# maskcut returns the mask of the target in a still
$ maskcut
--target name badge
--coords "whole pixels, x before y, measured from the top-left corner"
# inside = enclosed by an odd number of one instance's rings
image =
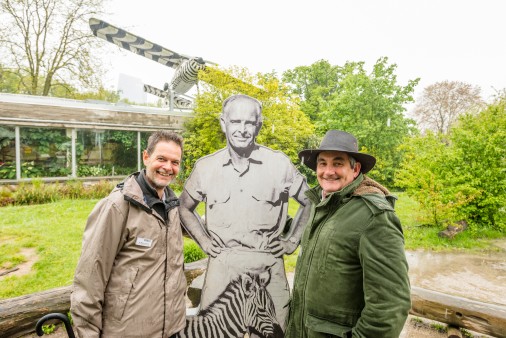
[[[137,237],[136,242],[135,244],[140,246],[147,247],[151,247],[152,245],[152,239],[143,238]]]

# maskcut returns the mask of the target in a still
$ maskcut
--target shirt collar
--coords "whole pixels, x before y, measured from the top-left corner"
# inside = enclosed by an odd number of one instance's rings
[[[255,142],[254,148],[248,158],[248,162],[251,163],[258,164],[262,164],[261,156],[260,152],[260,148]],[[231,149],[227,146],[222,153],[222,159],[221,157],[222,166],[224,167],[232,164],[232,159],[230,155],[230,153]]]

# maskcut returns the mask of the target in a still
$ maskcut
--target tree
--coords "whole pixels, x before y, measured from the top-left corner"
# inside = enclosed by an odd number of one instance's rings
[[[485,105],[480,95],[480,88],[463,82],[455,81],[443,81],[431,85],[425,88],[414,109],[413,113],[422,129],[429,129],[436,133],[447,134],[451,127],[458,117],[467,112],[472,113],[476,113]]]
[[[222,102],[231,95],[239,93],[237,86],[226,80],[232,75],[246,83],[255,83],[259,86],[242,86],[241,92],[256,98],[262,102],[263,108],[263,125],[257,140],[261,144],[276,150],[282,150],[294,163],[298,162],[297,153],[307,144],[314,132],[314,127],[307,117],[299,108],[298,99],[288,95],[287,88],[278,80],[274,74],[258,74],[254,77],[245,69],[236,67],[223,72],[201,72],[199,76],[205,83],[201,82],[194,112],[194,118],[188,121],[185,127],[184,175],[189,175],[195,161],[200,158],[226,146],[226,138],[220,127],[219,119],[222,107]]]
[[[309,66],[299,66],[292,70],[288,70],[282,74],[283,81],[291,85],[291,92],[299,96],[302,111],[314,122],[318,120],[322,110],[325,105],[325,101],[329,99],[332,94],[338,90],[339,71],[339,67],[333,66],[326,60],[321,60]]]
[[[91,34],[87,20],[90,16],[100,13],[103,0],[3,0],[0,4],[0,52],[3,57],[4,66],[17,75],[20,81],[19,86],[21,91],[29,94],[46,96],[50,94],[51,89],[57,86],[65,88],[67,84],[77,87],[93,88],[100,83],[99,79],[100,71],[97,60],[93,60],[93,51],[99,41]]]
[[[18,93],[19,91],[20,78],[19,77],[16,73],[14,73],[0,65],[0,92],[3,93]]]
[[[504,209],[506,202],[506,134],[506,97],[503,97],[477,114],[466,113],[458,118],[449,135],[435,134],[430,130],[422,136],[414,137],[406,141],[401,150],[406,152],[395,182],[419,201],[424,209],[430,213],[433,224],[441,224],[445,220],[452,222],[464,219],[476,227],[492,226],[502,230],[506,230],[506,213]]]
[[[506,230],[506,212],[504,208],[506,202],[506,97],[505,95],[477,114],[466,113],[458,119],[451,131],[450,138],[451,145],[457,155],[454,160],[449,162],[455,180],[449,183],[467,195],[475,198],[468,198],[468,202],[459,207],[460,213],[465,214],[472,222],[485,226],[492,226]]]
[[[120,101],[120,95],[118,91],[108,90],[102,87],[100,87],[94,91],[82,92],[77,92],[71,97],[78,100],[86,100],[84,99],[93,100],[97,100],[115,103]]]
[[[323,135],[328,129],[337,129],[346,131],[355,135],[363,149],[377,157],[378,161],[370,175],[376,179],[388,185],[393,185],[394,172],[400,160],[399,154],[396,149],[406,135],[414,132],[414,121],[404,117],[404,104],[413,101],[412,94],[419,79],[412,80],[404,87],[399,85],[395,74],[396,64],[388,64],[388,57],[378,59],[369,75],[366,70],[364,62],[348,62],[343,66],[332,66],[325,61],[320,61],[308,67],[300,67],[284,74],[284,78],[293,81],[294,93],[304,93],[304,98],[310,98],[301,104],[303,111],[314,117],[318,135]]]
[[[455,195],[448,181],[448,161],[452,154],[451,150],[440,134],[436,135],[430,131],[422,135],[418,135],[407,138],[399,148],[404,154],[400,167],[396,174],[395,181],[397,186],[406,190],[406,192],[418,202],[424,212],[420,222],[437,226],[443,226],[447,220],[455,221],[459,218],[456,208],[456,203],[462,203],[462,194]]]

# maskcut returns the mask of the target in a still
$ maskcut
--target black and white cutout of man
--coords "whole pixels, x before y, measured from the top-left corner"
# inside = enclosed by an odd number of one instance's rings
[[[272,276],[267,288],[274,302],[277,321],[283,328],[288,311],[289,289],[284,267],[283,255],[292,253],[298,246],[303,228],[309,216],[309,203],[304,193],[308,188],[305,178],[300,174],[285,154],[257,144],[255,140],[262,126],[262,105],[257,99],[244,95],[234,95],[224,100],[220,122],[222,130],[226,135],[227,147],[197,161],[180,197],[180,213],[182,222],[188,232],[210,257],[201,300],[200,309],[206,309],[237,275],[247,272],[260,272],[270,267]],[[289,197],[300,203],[299,210],[288,228],[287,225],[287,211]],[[193,211],[201,201],[206,204],[205,222]]]

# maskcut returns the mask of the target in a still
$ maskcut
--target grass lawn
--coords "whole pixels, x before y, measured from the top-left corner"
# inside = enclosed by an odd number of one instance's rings
[[[13,297],[71,284],[75,267],[80,254],[82,235],[87,217],[98,200],[65,200],[41,205],[25,206],[9,206],[0,208],[0,269],[10,269],[27,260],[20,252],[23,248],[33,248],[38,258],[32,269],[31,273],[21,276],[8,276],[0,277],[0,299]],[[420,211],[416,203],[405,194],[397,193],[398,199],[396,209],[404,229],[407,249],[415,249],[420,248],[437,250],[460,249],[481,249],[487,247],[487,239],[503,237],[503,233],[490,230],[481,230],[480,235],[471,229],[451,240],[438,238],[437,234],[441,229],[419,226]],[[298,249],[294,254],[285,257],[286,271],[294,271]],[[297,209],[297,203],[291,201],[289,208],[289,214],[294,215]],[[185,246],[195,246],[191,239],[185,239]],[[197,210],[202,214],[205,207],[201,204]]]
[[[395,209],[403,227],[405,239],[405,248],[408,250],[421,249],[437,251],[452,250],[457,250],[478,251],[491,248],[490,240],[506,237],[505,233],[495,229],[487,228],[471,228],[459,234],[454,239],[440,238],[437,234],[445,228],[439,227],[423,226],[422,224],[426,223],[423,218],[423,214],[417,202],[409,197],[406,193],[394,193],[398,198]]]

